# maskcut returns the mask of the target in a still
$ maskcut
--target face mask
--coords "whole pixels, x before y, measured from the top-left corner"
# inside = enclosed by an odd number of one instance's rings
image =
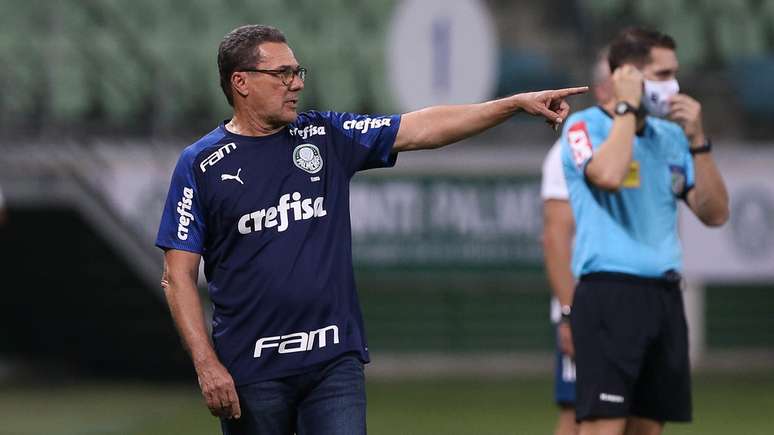
[[[642,99],[642,103],[650,115],[658,117],[666,117],[670,111],[669,99],[678,93],[680,88],[677,79],[670,79],[672,80],[658,81],[644,80],[644,93]]]

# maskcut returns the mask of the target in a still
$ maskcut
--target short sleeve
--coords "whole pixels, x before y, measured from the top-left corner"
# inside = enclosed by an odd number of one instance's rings
[[[180,158],[174,170],[160,224],[156,241],[156,246],[162,249],[177,249],[202,254],[204,250],[205,232],[204,211],[202,207],[201,193],[195,175],[193,161],[195,156],[187,149]]]
[[[695,175],[693,158],[689,150],[689,142],[681,128],[676,125],[670,125],[666,131],[669,132],[669,140],[665,145],[672,149],[676,146],[679,150],[678,157],[669,164],[672,193],[679,198],[685,200],[689,191],[695,186]]]
[[[358,171],[374,168],[394,166],[397,156],[392,150],[400,124],[401,119],[400,115],[380,116],[361,115],[349,113],[328,112],[323,115],[327,117],[333,132],[333,144],[340,159],[351,175]]]
[[[541,197],[544,201],[552,199],[561,200],[567,200],[569,197],[567,186],[562,167],[561,154],[561,140],[558,140],[551,148],[547,154],[542,166]]]
[[[578,120],[568,125],[563,135],[563,139],[567,144],[570,158],[572,163],[569,167],[574,168],[577,173],[584,174],[586,166],[590,160],[593,154],[593,143],[586,122],[582,120]]]
[[[686,193],[695,186],[695,171],[693,157],[688,150],[684,155],[685,162],[684,165],[686,172]]]

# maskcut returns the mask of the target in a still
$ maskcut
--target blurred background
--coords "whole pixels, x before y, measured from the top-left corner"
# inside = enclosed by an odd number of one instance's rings
[[[731,194],[732,220],[721,229],[705,229],[684,209],[681,218],[687,278],[686,295],[695,378],[695,424],[668,426],[667,433],[774,433],[766,412],[774,409],[774,171],[774,0],[425,0],[231,0],[0,0],[0,263],[2,299],[0,322],[0,434],[177,434],[220,433],[198,394],[195,374],[174,330],[159,284],[162,256],[153,243],[172,168],[181,150],[231,114],[217,82],[216,52],[223,35],[240,24],[272,24],[285,32],[299,61],[310,70],[301,102],[305,109],[382,113],[402,112],[434,104],[473,102],[523,91],[589,84],[596,53],[622,26],[644,24],[671,34],[678,44],[681,89],[702,102],[706,127]],[[364,172],[352,181],[352,219],[357,279],[373,361],[368,367],[369,431],[376,434],[420,434],[551,433],[555,414],[552,392],[554,333],[548,318],[550,292],[542,267],[540,164],[557,135],[541,121],[518,115],[490,132],[440,151],[402,154],[395,169]],[[572,99],[573,111],[593,104],[590,95]]]

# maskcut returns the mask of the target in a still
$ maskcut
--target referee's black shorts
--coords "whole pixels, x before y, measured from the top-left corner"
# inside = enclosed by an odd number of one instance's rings
[[[571,321],[572,332],[576,354],[576,417],[577,421],[635,416],[661,421],[690,421],[692,412],[687,330],[679,275],[671,274],[661,278],[644,278],[626,274],[601,272],[582,276],[575,291]]]

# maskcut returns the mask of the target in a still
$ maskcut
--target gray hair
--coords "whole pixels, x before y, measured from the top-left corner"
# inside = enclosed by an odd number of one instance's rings
[[[220,85],[229,105],[233,106],[233,95],[231,87],[231,74],[243,68],[253,68],[260,60],[258,47],[265,42],[287,43],[285,36],[281,31],[273,27],[264,25],[246,25],[234,29],[226,34],[219,46],[217,60],[220,77]]]

